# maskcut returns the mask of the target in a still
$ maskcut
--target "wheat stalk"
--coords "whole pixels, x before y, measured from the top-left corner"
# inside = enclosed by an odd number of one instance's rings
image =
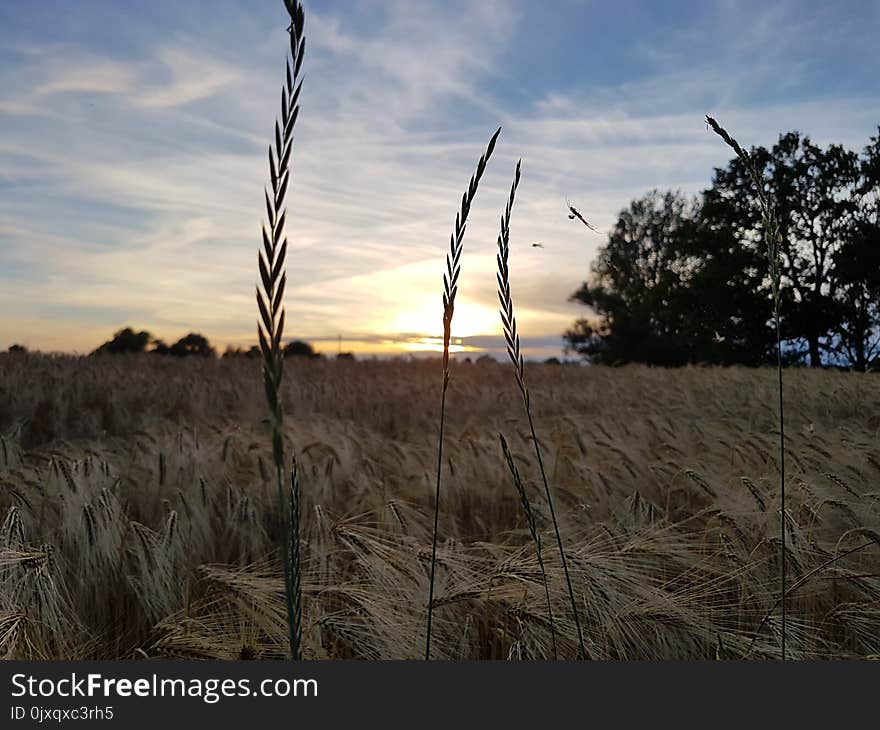
[[[536,547],[536,552],[544,587],[551,633],[553,656],[554,661],[558,658],[555,629],[548,584],[542,553],[542,544],[531,505],[515,463],[503,435],[499,434],[502,451],[521,501],[531,537]]]
[[[460,260],[463,249],[463,241],[467,220],[481,177],[494,150],[497,139],[501,131],[500,126],[492,136],[484,153],[479,159],[476,169],[462,198],[460,209],[456,216],[453,232],[450,241],[450,249],[446,256],[446,271],[443,277],[443,321],[444,333],[443,340],[442,381],[434,512],[427,621],[425,659],[430,659],[430,654],[434,590],[439,514],[446,398],[449,380],[449,348],[451,336],[451,328],[460,272]]]
[[[272,195],[265,189],[265,200],[268,222],[262,227],[263,250],[257,255],[262,291],[257,286],[257,301],[260,317],[258,333],[263,362],[264,385],[270,411],[273,459],[275,463],[281,525],[285,591],[288,619],[290,654],[293,659],[300,659],[300,630],[297,622],[300,615],[301,596],[293,584],[293,572],[299,570],[299,566],[292,566],[290,545],[298,539],[291,540],[290,534],[298,535],[299,524],[288,524],[289,517],[283,477],[285,465],[283,439],[283,417],[280,386],[282,378],[283,356],[281,345],[284,323],[283,297],[286,281],[284,266],[287,244],[284,228],[286,216],[285,197],[290,177],[289,164],[293,146],[294,128],[299,112],[299,98],[301,87],[300,72],[305,50],[303,7],[297,0],[284,0],[291,21],[288,30],[290,38],[290,56],[286,61],[286,81],[281,93],[281,123],[275,119],[274,147],[270,142],[268,153]]]
[[[574,620],[577,628],[580,657],[587,658],[576,601],[568,569],[565,552],[557,519],[552,495],[546,475],[541,450],[532,419],[530,395],[524,379],[524,364],[513,306],[509,276],[509,248],[510,220],[521,171],[521,160],[517,164],[506,208],[501,220],[500,231],[497,241],[498,251],[496,258],[498,268],[497,277],[500,313],[507,345],[507,353],[513,365],[517,384],[521,394],[549,507],[570,599]]]
[[[780,315],[780,289],[781,277],[779,261],[780,257],[781,235],[778,218],[772,197],[765,191],[763,176],[758,170],[754,160],[728,132],[711,116],[707,115],[706,122],[716,134],[722,138],[727,145],[733,149],[746,168],[758,195],[762,213],[762,220],[765,236],[766,254],[771,281],[774,306],[774,319],[776,339],[779,423],[780,496],[781,506],[780,534],[781,540],[781,588],[779,602],[781,606],[781,658],[786,660],[786,557],[785,510],[786,501],[785,490],[785,449],[783,384]]]

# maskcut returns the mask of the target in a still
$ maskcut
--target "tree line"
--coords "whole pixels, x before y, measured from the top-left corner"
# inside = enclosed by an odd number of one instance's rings
[[[675,192],[650,191],[623,210],[592,266],[590,276],[570,298],[591,308],[593,316],[578,319],[564,335],[568,347],[596,363],[617,364],[636,362],[675,367],[691,363],[761,365],[775,362],[775,332],[772,325],[772,299],[758,194],[741,159],[734,158],[726,167],[715,169],[711,187],[692,199]],[[795,131],[781,135],[772,149],[752,148],[752,156],[777,207],[781,233],[781,323],[786,364],[845,367],[860,371],[880,368],[880,132],[859,154],[835,143],[823,148]]]
[[[90,354],[94,355],[106,355],[147,353],[156,355],[182,357],[190,356],[209,357],[216,357],[217,352],[206,337],[198,333],[189,333],[170,346],[162,340],[156,338],[146,330],[137,331],[128,326],[116,332],[111,339],[104,343]],[[283,351],[285,357],[319,358],[324,356],[315,351],[311,344],[297,339],[285,344]],[[238,357],[255,358],[261,357],[259,348],[255,345],[247,349],[230,346],[223,353],[224,358]],[[353,359],[352,353],[341,353],[340,359]]]

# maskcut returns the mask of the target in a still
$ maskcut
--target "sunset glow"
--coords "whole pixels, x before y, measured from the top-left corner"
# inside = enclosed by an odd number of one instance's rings
[[[503,130],[468,221],[452,335],[496,355],[504,351],[494,296],[494,248],[513,168],[521,155],[524,171],[511,234],[511,267],[524,350],[559,356],[563,332],[585,309],[569,302],[605,238],[568,219],[564,201],[571,198],[598,229],[607,232],[629,200],[654,186],[698,193],[729,154],[704,128],[703,113],[716,111],[750,143],[767,145],[781,130],[803,126],[816,143],[836,142],[855,148],[876,129],[877,84],[867,59],[875,41],[870,22],[855,24],[844,43],[827,33],[829,8],[817,5],[806,15],[794,2],[749,7],[750,34],[730,34],[744,12],[729,3],[640,5],[623,19],[615,6],[569,2],[565,13],[548,12],[541,4],[465,2],[356,3],[309,5],[309,64],[293,155],[286,230],[289,240],[285,339],[306,339],[321,351],[336,352],[340,333],[351,351],[381,355],[429,350],[441,331],[441,285],[449,239],[462,190],[489,135],[500,125]],[[218,347],[255,345],[254,256],[260,241],[266,147],[278,101],[278,52],[285,40],[274,3],[231,2],[207,24],[191,4],[159,0],[149,3],[54,3],[48,24],[46,2],[2,3],[0,34],[0,351],[17,342],[33,349],[88,352],[126,325],[169,341],[199,331]],[[730,67],[753,84],[728,83]],[[778,84],[778,68],[799,69]],[[595,29],[590,44],[582,43],[584,27]]]
[[[387,323],[375,323],[383,330],[390,332],[416,333],[431,337],[442,338],[442,304],[437,297],[422,296],[417,302],[417,306],[394,315]],[[493,334],[500,331],[500,320],[497,312],[461,297],[456,302],[452,328],[454,337],[470,337],[481,335]]]

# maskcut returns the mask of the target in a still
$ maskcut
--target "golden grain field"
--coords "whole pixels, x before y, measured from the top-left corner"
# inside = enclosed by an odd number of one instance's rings
[[[0,550],[0,657],[15,658],[281,658],[287,650],[287,623],[277,546],[279,524],[259,361],[129,356],[82,358],[0,354]],[[533,411],[556,501],[588,653],[600,659],[777,658],[780,622],[776,613],[756,632],[779,595],[780,555],[775,370],[610,368],[527,364]],[[439,401],[439,361],[288,361],[283,384],[287,449],[298,456],[303,497],[303,651],[305,658],[419,658],[424,651]],[[550,657],[550,632],[539,568],[516,491],[499,447],[499,432],[508,439],[545,541],[544,549],[560,656],[575,657],[577,637],[526,425],[510,365],[453,363],[449,390],[432,655],[452,659],[529,659]],[[788,605],[788,653],[791,658],[880,655],[880,382],[875,375],[793,369],[786,372]]]

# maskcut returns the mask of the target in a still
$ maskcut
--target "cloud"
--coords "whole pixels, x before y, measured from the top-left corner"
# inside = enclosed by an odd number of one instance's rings
[[[33,48],[20,49],[19,56],[21,61],[12,95],[0,101],[0,112],[40,116],[57,112],[55,96],[64,95],[80,95],[80,99],[97,94],[117,96],[125,104],[148,109],[165,109],[182,106],[210,98],[241,81],[241,71],[209,53],[188,47],[163,46],[155,49],[149,57],[121,60],[62,45],[47,47],[42,54],[33,53]]]
[[[241,72],[234,68],[205,53],[194,53],[181,48],[170,47],[161,49],[157,54],[156,59],[163,67],[168,76],[164,83],[148,84],[132,97],[137,105],[149,108],[162,108],[177,107],[214,96],[223,89],[231,86],[241,81]]]
[[[423,129],[425,120],[436,113],[448,113],[449,105],[465,102],[478,108],[498,110],[480,90],[481,83],[494,75],[498,57],[503,53],[520,17],[520,11],[510,3],[471,0],[441,4],[420,0],[396,1],[370,5],[373,15],[379,15],[373,31],[365,33],[356,15],[311,13],[309,23],[318,52],[331,56],[331,62],[320,56],[334,92],[326,95],[327,104],[349,120],[383,120],[397,127],[411,124],[417,118]]]
[[[518,318],[529,348],[560,350],[559,335],[580,312],[567,298],[587,273],[602,238],[567,218],[564,202],[569,197],[603,231],[631,199],[656,186],[695,193],[709,184],[713,166],[726,164],[728,152],[702,125],[702,113],[713,112],[744,141],[771,145],[780,131],[799,127],[820,143],[838,141],[858,149],[877,128],[878,91],[848,80],[837,87],[810,86],[817,62],[804,50],[820,31],[818,22],[797,19],[793,3],[753,12],[741,32],[730,21],[737,9],[723,3],[707,5],[693,24],[679,22],[669,38],[637,26],[632,37],[600,38],[578,46],[583,69],[603,69],[603,77],[584,82],[577,67],[549,86],[530,87],[527,73],[558,52],[538,29],[572,22],[523,3],[461,1],[451,2],[348,3],[344,12],[329,5],[308,9],[305,77],[289,195],[287,333],[316,341],[398,342],[438,334],[443,259],[460,197],[487,140],[498,123],[505,127],[476,199],[466,236],[460,296],[454,327],[465,340],[497,349],[500,333],[494,289],[495,242],[516,159],[523,157],[523,175],[512,223],[512,283]],[[29,52],[5,52],[11,63],[0,71],[3,136],[0,147],[0,347],[34,329],[30,346],[92,348],[125,323],[144,327],[169,340],[196,329],[221,344],[254,342],[256,259],[267,171],[266,149],[279,103],[285,36],[276,12],[231,1],[221,17],[206,20],[175,5],[160,8],[162,21],[144,22],[111,51],[83,34],[44,47],[25,37]],[[611,51],[631,56],[633,67],[617,76],[600,64]],[[844,42],[825,15],[829,38],[815,41],[836,50]]]
[[[136,84],[137,72],[128,65],[104,58],[89,56],[83,56],[71,61],[57,62],[48,74],[49,78],[34,89],[34,96],[43,97],[58,94],[87,93],[124,94]]]

